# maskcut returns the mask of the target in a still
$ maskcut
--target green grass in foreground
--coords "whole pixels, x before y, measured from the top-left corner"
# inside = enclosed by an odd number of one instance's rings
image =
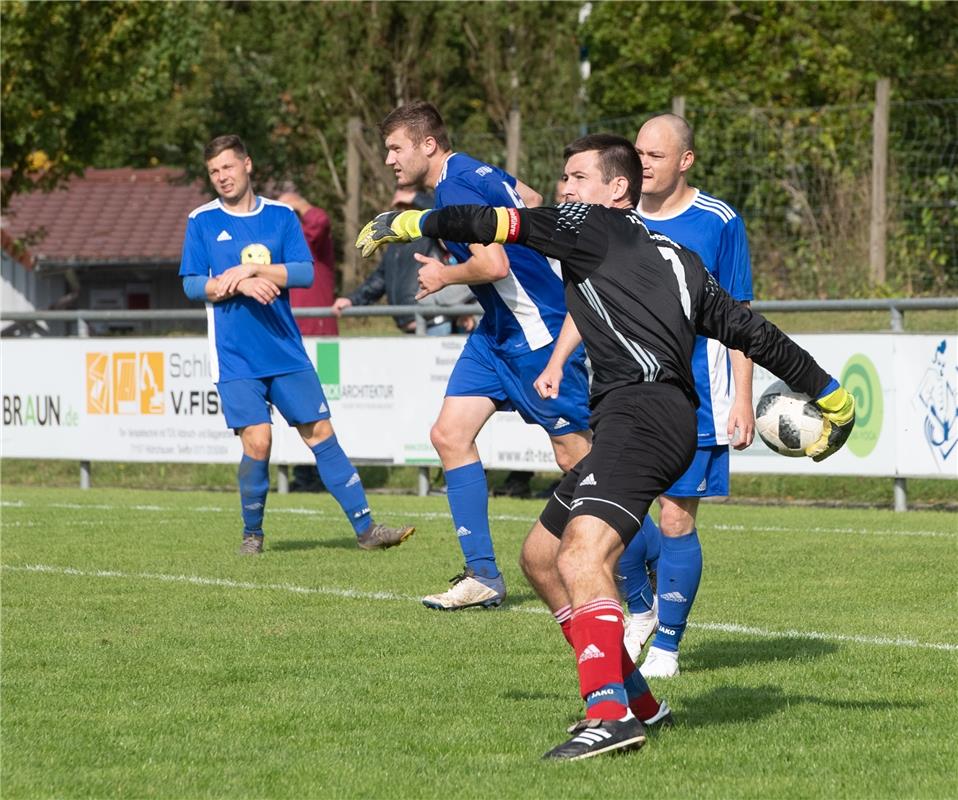
[[[266,552],[260,558],[238,558],[238,499],[226,493],[4,488],[2,513],[2,781],[4,798],[150,797],[169,798],[583,798],[589,797],[804,798],[941,798],[958,796],[954,759],[958,704],[955,680],[958,628],[954,574],[955,515],[945,513],[710,506],[701,515],[706,572],[682,655],[682,676],[653,686],[675,709],[679,724],[635,754],[575,764],[545,764],[538,760],[581,712],[572,654],[515,567],[520,541],[540,508],[539,501],[491,500],[495,539],[511,594],[502,610],[444,614],[423,609],[417,598],[441,588],[461,563],[444,498],[375,496],[373,510],[382,520],[413,520],[420,530],[404,546],[390,551],[364,553],[329,495],[269,497]]]

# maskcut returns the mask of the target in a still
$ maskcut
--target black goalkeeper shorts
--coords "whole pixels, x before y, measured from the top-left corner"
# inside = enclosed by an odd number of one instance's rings
[[[660,383],[639,383],[612,390],[601,399],[593,412],[590,425],[594,433],[592,449],[562,480],[540,516],[540,521],[553,535],[560,537],[569,520],[578,515],[596,516],[615,529],[627,545],[636,533],[652,502],[665,491],[686,471],[694,456],[697,443],[697,425],[695,408],[683,391],[673,385]]]

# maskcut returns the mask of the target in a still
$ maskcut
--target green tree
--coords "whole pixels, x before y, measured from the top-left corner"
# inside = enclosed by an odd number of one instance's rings
[[[928,103],[927,99],[958,97],[958,65],[944,55],[958,50],[958,5],[952,3],[666,2],[641,4],[597,3],[583,31],[593,71],[589,86],[589,117],[630,137],[648,114],[670,109],[672,96],[685,96],[686,115],[695,127],[698,157],[691,181],[735,204],[746,218],[752,247],[756,289],[760,296],[850,296],[880,292],[936,291],[958,284],[958,245],[955,234],[953,145],[947,140],[956,123],[954,103]],[[891,201],[888,286],[871,286],[868,255],[872,108],[876,78],[891,77],[893,92],[889,194]]]
[[[2,197],[4,207],[13,193],[36,187],[48,188],[96,161],[105,148],[119,150],[129,118],[160,113],[185,69],[184,54],[198,47],[204,9],[179,3],[5,2],[0,4],[2,91],[2,161],[11,171],[4,183]]]

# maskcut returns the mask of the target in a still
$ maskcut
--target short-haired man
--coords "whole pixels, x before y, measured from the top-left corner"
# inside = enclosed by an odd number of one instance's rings
[[[204,149],[205,166],[218,198],[190,212],[179,270],[187,297],[207,304],[213,376],[227,423],[239,436],[244,450],[238,473],[244,529],[240,554],[255,555],[263,551],[263,518],[269,486],[268,462],[271,446],[271,405],[276,407],[314,454],[320,478],[347,515],[361,549],[380,549],[398,545],[415,531],[412,527],[391,528],[373,522],[360,477],[338,443],[329,419],[331,414],[316,372],[308,358],[291,311],[288,288],[311,285],[314,265],[298,219],[290,206],[255,195],[251,187],[252,162],[241,139],[233,134],[214,138]]]
[[[538,374],[547,363],[566,314],[561,278],[540,254],[516,245],[467,245],[446,238],[445,245],[459,263],[451,266],[419,254],[419,299],[454,284],[468,284],[485,312],[452,371],[440,413],[431,431],[431,440],[442,460],[453,524],[466,564],[449,590],[422,599],[427,607],[443,610],[499,606],[505,595],[505,583],[496,562],[488,518],[488,489],[475,438],[496,410],[517,410],[526,422],[539,425],[549,434],[559,467],[568,471],[589,450],[588,409],[588,379],[581,347],[565,364],[568,391],[558,403],[545,402],[534,391],[529,376]],[[394,170],[399,187],[423,185],[435,191],[435,209],[452,204],[473,203],[517,208],[542,202],[538,194],[500,169],[453,151],[440,112],[429,102],[417,101],[397,108],[380,125],[387,151],[386,164]]]
[[[696,254],[662,235],[650,233],[635,208],[640,193],[642,166],[631,142],[616,136],[596,134],[579,139],[566,149],[565,196],[576,200],[553,208],[450,207],[439,211],[382,214],[364,228],[356,244],[367,254],[383,243],[425,236],[476,242],[522,243],[560,261],[570,311],[548,365],[534,382],[542,397],[561,398],[563,361],[584,341],[594,370],[591,397],[594,444],[588,455],[566,474],[523,546],[523,567],[533,586],[553,612],[575,654],[587,719],[570,729],[574,737],[545,754],[547,758],[577,760],[616,750],[636,749],[646,742],[645,717],[652,696],[624,646],[623,612],[617,596],[614,569],[626,545],[634,537],[652,502],[688,468],[696,449],[696,394],[690,365],[696,334],[706,334],[744,351],[795,389],[815,397],[826,422],[822,437],[806,450],[818,461],[842,446],[854,424],[854,399],[803,350],[770,323],[730,297],[713,279]]]
[[[697,337],[691,365],[700,402],[697,414],[697,451],[690,467],[659,499],[661,511],[658,527],[649,516],[625,553],[618,569],[624,578],[624,593],[632,615],[626,627],[626,644],[635,659],[656,626],[658,631],[641,668],[644,677],[669,678],[679,673],[678,650],[701,579],[703,558],[696,526],[700,498],[729,495],[729,444],[741,451],[753,443],[755,416],[752,407],[752,362],[741,352],[727,347],[713,338]],[[649,228],[696,252],[718,284],[736,300],[747,303],[753,298],[749,249],[743,220],[730,205],[689,185],[686,178],[695,160],[693,130],[681,116],[664,113],[648,120],[637,133],[636,148],[643,165],[642,196],[637,210]],[[647,571],[657,576],[655,603],[647,575]]]

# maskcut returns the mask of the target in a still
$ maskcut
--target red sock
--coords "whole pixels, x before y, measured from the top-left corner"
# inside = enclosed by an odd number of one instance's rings
[[[629,655],[627,650],[623,645],[622,652],[622,669],[626,688],[629,695],[629,707],[636,716],[643,721],[651,718],[659,711],[659,703],[652,694],[645,679],[638,670],[634,662]]]
[[[623,614],[621,606],[617,600],[610,598],[599,598],[576,609],[573,613],[571,621],[571,631],[573,646],[577,660],[581,695],[584,699],[593,692],[603,687],[624,685],[621,654],[624,650],[623,637]],[[589,709],[589,717],[603,719],[622,719],[629,709],[614,699],[592,705]]]
[[[571,606],[567,605],[553,612],[555,620],[559,623],[562,633],[569,645],[574,647],[572,639],[571,626],[572,611]]]

